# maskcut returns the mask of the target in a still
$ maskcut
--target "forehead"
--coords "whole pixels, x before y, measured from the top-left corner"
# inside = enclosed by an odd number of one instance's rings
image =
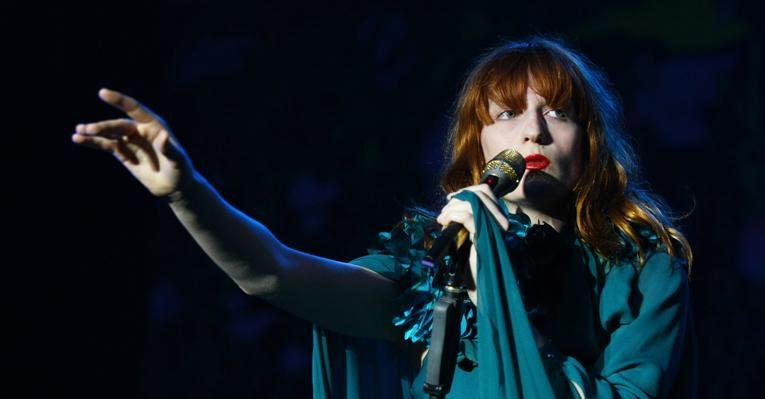
[[[492,104],[509,109],[526,109],[530,93],[537,97],[532,97],[553,108],[574,108],[581,111],[578,103],[583,92],[572,68],[561,55],[550,51],[534,50],[511,52],[494,57],[479,68],[476,81],[480,94],[474,110],[483,124],[490,123],[492,119],[488,111]]]
[[[515,109],[524,109],[529,106],[529,102],[532,102],[532,106],[547,106],[548,102],[546,98],[539,94],[533,86],[529,86],[526,91],[526,95],[523,107],[512,107]],[[503,109],[508,107],[500,100],[495,101],[493,98],[489,97],[488,100],[488,105],[489,109]],[[570,105],[570,101],[566,104],[566,105]]]
[[[511,69],[506,75],[497,74],[484,86],[487,98],[499,104],[512,105],[522,105],[530,95],[535,95],[554,105],[560,105],[570,102],[573,92],[571,78],[564,78],[563,74],[550,74],[551,71],[541,70],[542,71],[527,70],[522,73]]]

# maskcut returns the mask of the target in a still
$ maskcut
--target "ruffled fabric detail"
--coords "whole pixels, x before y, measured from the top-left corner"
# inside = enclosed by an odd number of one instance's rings
[[[408,288],[395,300],[401,312],[394,317],[393,322],[396,326],[401,326],[405,328],[405,339],[415,342],[425,341],[429,343],[429,338],[432,321],[432,312],[437,296],[443,292],[433,284],[435,270],[422,264],[422,260],[427,253],[424,247],[426,239],[434,239],[438,233],[427,229],[433,220],[425,215],[416,214],[412,216],[406,216],[391,232],[380,232],[377,237],[384,250],[372,249],[367,250],[371,254],[384,254],[391,255],[395,261],[395,270],[393,274],[400,277],[399,283]]]
[[[432,328],[433,312],[436,300],[443,292],[441,288],[434,285],[435,270],[422,264],[422,260],[427,253],[424,243],[438,237],[440,231],[436,228],[430,228],[435,220],[419,213],[412,216],[406,216],[391,232],[380,232],[377,237],[384,250],[372,249],[367,250],[371,254],[387,254],[393,256],[396,269],[393,274],[401,277],[398,282],[407,289],[395,301],[401,311],[392,320],[395,325],[405,328],[404,338],[413,342],[430,342],[430,333]]]
[[[525,246],[526,242],[525,240],[528,235],[528,232],[531,227],[531,222],[529,217],[525,214],[520,212],[516,214],[512,214],[506,211],[503,202],[500,208],[506,216],[509,223],[508,230],[503,235],[507,248],[512,251],[520,251]]]
[[[422,264],[422,260],[427,253],[425,246],[426,241],[431,242],[440,236],[440,225],[435,224],[435,219],[421,214],[406,216],[391,232],[379,232],[378,241],[384,249],[368,249],[369,254],[390,254],[395,260],[395,270],[392,274],[401,277],[398,282],[406,289],[395,301],[401,311],[391,320],[395,325],[404,328],[404,338],[412,342],[423,342],[429,345],[432,330],[433,312],[437,300],[443,293],[442,286],[435,284],[436,270]],[[504,237],[509,249],[520,249],[524,244],[530,224],[528,216],[507,214],[510,226]],[[461,338],[474,339],[477,334],[476,324],[477,314],[475,305],[466,296],[464,304],[464,312],[461,322]],[[443,262],[450,262],[450,257],[446,256]]]

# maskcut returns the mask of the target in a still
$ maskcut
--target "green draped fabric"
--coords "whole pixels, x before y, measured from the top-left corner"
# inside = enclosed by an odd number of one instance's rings
[[[558,284],[550,283],[551,301],[545,325],[539,326],[551,343],[541,349],[537,347],[517,279],[518,268],[526,267],[523,256],[513,255],[512,243],[474,193],[464,190],[454,197],[471,203],[476,225],[475,243],[478,256],[478,278],[477,335],[462,339],[460,357],[471,360],[468,367],[457,367],[449,398],[677,398],[695,397],[696,353],[687,276],[682,263],[668,255],[658,243],[648,254],[643,268],[638,268],[634,244],[620,262],[606,262],[599,258],[568,229],[561,233],[565,246]],[[411,356],[411,346],[346,336],[314,326],[313,374],[314,398],[427,398],[422,391],[428,357],[422,365]],[[397,281],[410,282],[412,270],[402,267],[394,255],[374,254],[351,261]],[[506,216],[518,220],[499,201]]]

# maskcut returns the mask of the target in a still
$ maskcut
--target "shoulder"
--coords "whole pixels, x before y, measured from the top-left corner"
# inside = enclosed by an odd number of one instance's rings
[[[618,266],[628,264],[634,266],[638,271],[642,271],[648,264],[657,265],[666,264],[666,266],[679,267],[687,270],[687,262],[683,259],[671,254],[672,251],[666,245],[656,232],[649,227],[644,225],[632,225],[636,238],[632,238],[622,231],[616,231],[619,238],[621,249],[618,254],[612,259],[599,258],[607,274],[611,268]]]
[[[638,303],[644,306],[669,302],[688,302],[689,282],[684,260],[670,254],[663,247],[656,247],[648,251],[642,264],[635,258],[627,259],[612,265],[606,279],[603,289],[604,297],[623,298],[625,304],[633,306]]]
[[[689,302],[689,282],[686,270],[686,264],[684,260],[670,254],[663,245],[649,241],[642,265],[638,258],[636,250],[619,260],[606,262],[607,266],[604,284],[601,293],[601,316],[606,324],[613,328],[617,325],[628,324],[641,314],[648,314],[653,313],[647,309],[671,309],[686,308]]]
[[[671,255],[663,248],[649,252],[646,256],[645,260],[639,271],[638,286],[642,294],[647,298],[658,298],[676,295],[687,296],[688,286],[689,282],[686,270],[686,262],[678,257]]]
[[[683,259],[671,254],[668,249],[653,231],[646,227],[638,227],[639,243],[620,233],[624,245],[624,249],[618,259],[604,261],[605,269],[607,276],[629,276],[638,281],[638,287],[648,289],[669,288],[664,285],[687,285],[687,262]]]

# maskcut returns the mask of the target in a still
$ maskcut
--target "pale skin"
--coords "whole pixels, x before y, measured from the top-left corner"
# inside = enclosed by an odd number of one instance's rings
[[[182,224],[205,252],[246,294],[258,296],[299,317],[328,329],[350,335],[383,339],[403,344],[403,333],[390,322],[398,310],[392,299],[399,295],[394,282],[365,268],[298,251],[283,244],[262,224],[250,218],[226,202],[196,170],[186,152],[162,119],[134,99],[116,91],[101,89],[98,94],[103,101],[125,113],[128,118],[78,124],[72,137],[74,143],[104,151],[115,156],[146,189],[155,196],[167,198],[171,209]],[[438,217],[438,222],[445,226],[454,221],[464,225],[471,239],[476,234],[470,206],[466,202],[451,198]],[[502,215],[494,196],[485,184],[463,188],[475,192],[503,229],[508,229],[508,222]],[[494,152],[497,146],[506,144],[498,140],[485,143],[482,137],[483,151],[489,159],[504,148],[517,148],[509,145]],[[533,207],[523,207],[524,212],[533,216],[532,220],[554,221],[541,213],[534,213]],[[477,275],[476,252],[471,248],[470,265],[472,274]],[[477,304],[477,293],[473,289],[468,295]],[[493,134],[485,126],[483,135]]]

